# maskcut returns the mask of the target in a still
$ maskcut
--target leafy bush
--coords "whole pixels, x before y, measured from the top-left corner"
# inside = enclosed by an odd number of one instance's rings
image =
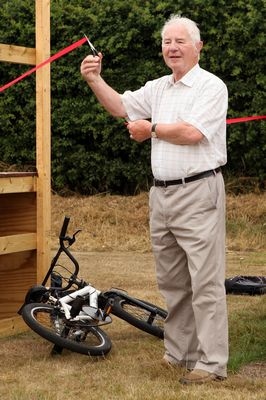
[[[147,81],[168,73],[161,56],[160,41],[160,30],[165,20],[173,13],[180,13],[198,22],[205,45],[202,53],[201,66],[221,77],[227,84],[229,92],[229,103],[228,118],[265,113],[265,77],[264,73],[265,47],[263,0],[239,0],[232,2],[228,0],[194,0],[192,8],[187,1],[180,1],[106,0],[97,1],[73,0],[54,0],[51,4],[51,50],[52,54],[80,39],[84,32],[104,54],[103,77],[120,92],[137,88]],[[111,118],[101,107],[81,77],[79,69],[81,61],[89,52],[89,48],[84,45],[51,64],[52,110],[52,168],[53,188],[58,191],[65,189],[86,194],[105,191],[128,194],[147,188],[151,179],[150,160],[150,143],[139,144],[130,141],[122,120]],[[35,75],[31,76],[2,93],[0,107],[0,158],[3,162],[21,164],[35,163]],[[264,154],[266,146],[264,120],[228,126],[228,164],[225,170],[230,174],[257,177],[261,183],[265,178]],[[31,47],[35,47],[34,4],[33,0],[3,0],[0,10],[1,25],[0,30],[2,43]],[[23,65],[0,63],[1,83],[5,84],[26,71],[30,67]]]

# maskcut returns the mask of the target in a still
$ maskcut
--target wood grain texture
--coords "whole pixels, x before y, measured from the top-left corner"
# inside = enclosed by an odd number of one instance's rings
[[[13,193],[31,192],[35,192],[36,190],[36,181],[37,177],[31,173],[26,173],[16,172],[18,173],[12,172],[14,173],[6,172],[1,172],[0,175],[0,194]]]
[[[31,286],[36,283],[36,275],[37,271],[36,260],[36,250],[29,251],[25,251],[17,253],[13,253],[0,256],[0,320],[16,316],[18,310],[23,303],[26,293]]]
[[[19,46],[4,44],[0,44],[0,61],[25,64],[34,65],[36,64],[36,52],[35,48],[31,48]]]

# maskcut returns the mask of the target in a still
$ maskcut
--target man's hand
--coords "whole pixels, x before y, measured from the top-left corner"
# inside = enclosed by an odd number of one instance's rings
[[[142,142],[150,138],[151,136],[151,126],[152,126],[151,122],[150,122],[146,120],[135,120],[137,121],[128,122],[127,125],[126,125],[130,135],[130,138],[138,142]]]
[[[82,61],[80,69],[81,74],[88,84],[95,82],[97,80],[101,73],[101,68],[102,64],[101,62],[103,57],[101,53],[99,53],[98,56],[89,55]]]

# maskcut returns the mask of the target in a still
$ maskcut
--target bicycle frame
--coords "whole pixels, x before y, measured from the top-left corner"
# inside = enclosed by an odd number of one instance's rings
[[[60,304],[61,308],[62,308],[66,319],[74,322],[81,321],[83,322],[87,320],[91,322],[95,322],[94,325],[99,325],[99,322],[103,322],[106,324],[112,322],[111,317],[105,313],[100,311],[97,304],[98,302],[98,296],[101,292],[96,289],[90,285],[87,286],[72,293],[64,296],[58,299],[51,295],[49,297],[49,302],[56,304]],[[72,307],[69,303],[73,302],[73,301],[80,296],[84,297],[84,304],[78,314],[74,316],[71,313]],[[86,304],[89,299],[89,305]],[[86,303],[85,301],[86,297]]]
[[[102,293],[91,285],[87,285],[87,286],[72,293],[68,295],[64,296],[59,299],[59,302],[63,309],[65,314],[66,319],[73,321],[86,320],[92,321],[96,321],[96,325],[98,325],[100,321],[106,324],[111,322],[112,320],[108,313],[98,308],[98,296]],[[80,296],[86,297],[86,303],[82,307],[78,315],[74,316],[71,315],[71,311],[72,307],[68,304]],[[87,301],[89,302],[87,306]],[[58,299],[53,298],[54,300]],[[52,300],[52,296],[50,297]]]
[[[59,240],[60,246],[56,254],[53,259],[45,277],[42,283],[43,288],[50,278],[60,256],[63,253],[70,259],[74,266],[74,271],[68,280],[68,284],[64,287],[46,287],[47,291],[50,291],[49,299],[55,304],[55,302],[59,303],[65,314],[67,320],[79,320],[78,314],[74,318],[71,314],[71,308],[70,303],[80,296],[85,297],[87,306],[86,308],[86,312],[81,319],[92,319],[105,321],[112,309],[113,301],[112,297],[113,295],[121,297],[130,301],[133,298],[126,293],[126,292],[119,289],[113,288],[103,292],[97,289],[92,285],[82,280],[78,279],[79,267],[79,263],[72,254],[69,249],[76,240],[76,236],[81,230],[77,230],[72,237],[66,236],[66,234],[70,218],[66,216],[59,236]],[[150,318],[152,322],[153,315],[156,315],[157,307],[148,304],[138,299],[134,299],[134,303],[140,307],[145,304],[145,307],[151,314]],[[78,289],[74,290],[70,293],[59,298],[55,298],[52,294],[54,289],[59,292],[67,291],[74,284],[78,285]],[[103,309],[99,308],[98,302],[99,296],[103,299],[105,304]],[[69,243],[67,248],[65,242]]]
[[[74,283],[80,288],[58,299],[50,295],[49,300],[55,303],[58,301],[63,310],[67,320],[76,321],[82,320],[97,321],[97,325],[99,322],[110,323],[112,318],[108,315],[111,310],[111,301],[102,311],[98,306],[98,299],[101,292],[91,285],[82,280],[78,280],[79,264],[68,248],[76,241],[75,237],[80,230],[76,231],[71,238],[66,235],[67,229],[70,219],[69,217],[65,217],[59,237],[60,246],[56,254],[52,260],[51,264],[43,281],[41,286],[45,286],[57,264],[57,262],[63,252],[70,259],[74,266],[74,272],[71,276],[67,285],[63,288],[56,288],[57,291],[67,291]],[[71,312],[72,306],[69,304],[79,297],[83,297],[85,305],[80,309],[79,313],[73,317]],[[65,242],[68,242],[68,247],[66,247]],[[53,289],[51,286],[49,290]]]
[[[68,319],[72,318],[71,317],[69,310],[68,304],[78,297],[79,296],[88,296],[89,304],[89,306],[97,310],[98,310],[98,296],[101,292],[97,290],[96,290],[93,286],[89,285],[85,287],[74,292],[59,299],[59,303],[60,303],[65,312],[67,320]]]
[[[41,286],[36,285],[29,289],[26,295],[24,303],[18,312],[31,329],[54,344],[52,354],[59,354],[65,348],[87,355],[104,355],[111,349],[111,342],[108,336],[99,326],[112,323],[111,313],[139,329],[163,340],[164,334],[162,324],[167,315],[166,311],[155,305],[130,296],[124,291],[116,288],[112,288],[103,292],[78,277],[79,269],[79,264],[68,248],[76,241],[75,237],[79,230],[74,233],[72,237],[66,236],[67,228],[71,218],[65,217],[59,237],[60,246],[52,261]],[[63,252],[74,266],[74,273],[71,267],[62,265],[57,261]],[[43,313],[50,316],[51,326],[46,326],[47,318],[37,318]],[[51,277],[51,287],[45,286]],[[60,268],[68,274],[62,272]]]

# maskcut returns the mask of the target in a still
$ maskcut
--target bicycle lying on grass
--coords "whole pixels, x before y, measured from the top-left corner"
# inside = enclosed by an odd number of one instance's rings
[[[111,340],[106,332],[102,330],[101,326],[112,322],[111,313],[141,330],[162,339],[164,335],[163,325],[167,314],[165,310],[151,303],[129,296],[125,291],[114,288],[103,292],[78,277],[79,271],[79,264],[69,249],[76,240],[76,235],[80,230],[76,231],[72,237],[66,235],[70,218],[65,216],[59,237],[59,248],[41,285],[36,285],[30,288],[26,295],[24,303],[18,312],[30,328],[42,337],[53,343],[53,353],[61,353],[63,348],[83,354],[94,356],[101,356],[109,352],[112,345]],[[70,259],[74,272],[57,262],[63,253]],[[48,281],[52,282],[50,287],[45,286]]]

